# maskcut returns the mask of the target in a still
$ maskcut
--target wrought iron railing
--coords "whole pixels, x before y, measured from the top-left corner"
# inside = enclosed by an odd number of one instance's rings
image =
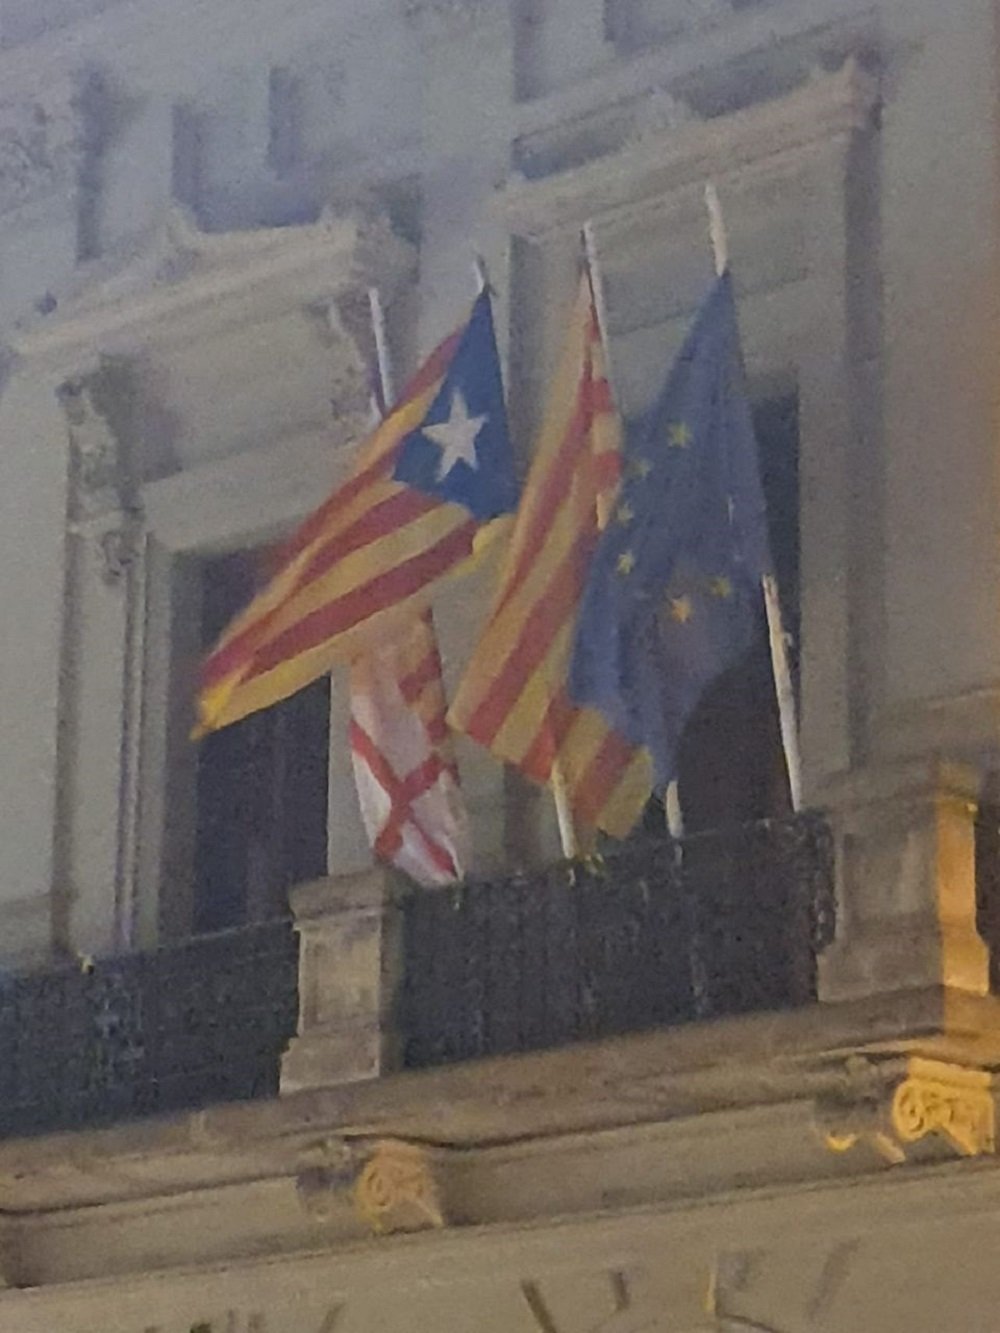
[[[396,1016],[406,1066],[416,1067],[551,1046],[711,1016],[803,1004],[815,997],[815,956],[833,934],[832,852],[826,824],[812,815],[689,837],[680,854],[666,839],[629,846],[606,860],[430,892],[414,890],[401,896],[403,971]],[[0,1136],[48,1131],[278,1093],[280,1059],[297,1021],[297,942],[289,921],[277,921],[97,963],[88,971],[70,967],[0,981]]]
[[[22,1134],[95,1124],[222,1101],[276,1095],[281,1053],[295,1029],[297,1017],[297,943],[289,921],[276,922],[198,938],[179,945],[97,962],[87,971],[74,967],[7,979],[0,984],[0,1135]]]
[[[815,999],[815,959],[833,935],[833,843],[821,816],[805,815],[692,836],[680,850],[665,840],[629,846],[603,862],[585,866],[563,864],[541,874],[463,885],[453,890],[409,894],[403,902],[404,980],[397,1017],[406,1065],[418,1067],[561,1044],[713,1016],[801,1005]]]

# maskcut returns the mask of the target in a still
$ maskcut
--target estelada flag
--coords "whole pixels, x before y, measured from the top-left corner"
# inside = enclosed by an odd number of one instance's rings
[[[351,660],[426,607],[434,584],[464,567],[493,521],[515,510],[518,496],[488,289],[478,296],[467,324],[434,351],[392,411],[364,442],[351,477],[305,522],[290,541],[271,580],[227,629],[202,666],[196,735],[221,728],[294,693],[341,661]]]
[[[618,484],[621,427],[612,402],[589,274],[583,274],[559,368],[550,389],[546,411],[489,617],[448,716],[451,724],[539,783],[562,782],[576,822],[622,836],[632,828],[650,795],[651,781],[648,752],[624,740],[595,709],[573,706],[567,687],[574,628],[589,566]]]

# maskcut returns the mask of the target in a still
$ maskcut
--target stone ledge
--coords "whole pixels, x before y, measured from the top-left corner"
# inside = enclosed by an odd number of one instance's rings
[[[347,1140],[384,1137],[459,1149],[610,1130],[837,1094],[842,1087],[846,1057],[862,1054],[877,1062],[912,1056],[1000,1069],[1000,999],[927,990],[778,1013],[749,1015],[537,1052],[390,1076],[288,1095],[271,1101],[228,1105],[111,1127],[0,1143],[0,1210],[8,1214],[170,1194],[294,1174],[303,1149],[323,1136]]]

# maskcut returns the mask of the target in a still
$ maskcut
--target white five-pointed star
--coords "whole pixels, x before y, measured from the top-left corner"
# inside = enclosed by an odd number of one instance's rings
[[[478,466],[475,444],[480,431],[488,419],[487,415],[470,417],[464,396],[459,389],[455,389],[452,398],[449,420],[423,427],[423,433],[441,448],[441,454],[437,469],[437,481],[443,481],[459,460],[475,470]]]

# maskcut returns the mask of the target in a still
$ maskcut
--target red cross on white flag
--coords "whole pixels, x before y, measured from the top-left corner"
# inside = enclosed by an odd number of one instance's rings
[[[362,817],[377,859],[396,866],[419,883],[430,887],[462,879],[469,867],[469,842],[466,817],[446,721],[446,704],[439,651],[431,615],[427,612],[381,649],[369,652],[352,664],[350,676],[351,719],[350,744]]]

